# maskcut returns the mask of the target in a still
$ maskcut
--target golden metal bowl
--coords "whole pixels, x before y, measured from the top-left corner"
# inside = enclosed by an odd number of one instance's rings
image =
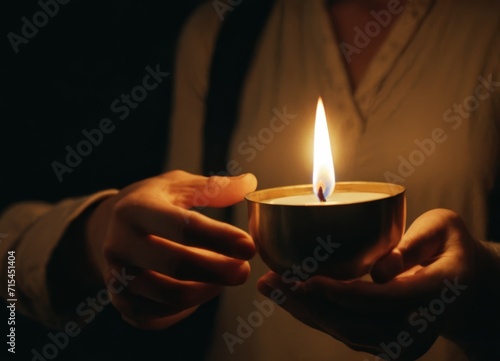
[[[315,274],[327,275],[339,279],[352,279],[368,274],[375,261],[390,251],[399,241],[404,233],[406,218],[406,210],[405,187],[396,184],[377,182],[336,182],[335,192],[372,192],[388,194],[386,198],[346,204],[322,204],[284,205],[268,203],[271,199],[290,196],[312,194],[312,185],[302,185],[265,189],[252,192],[246,196],[249,221],[249,231],[255,242],[259,254],[270,269],[284,276],[288,275],[304,279]]]

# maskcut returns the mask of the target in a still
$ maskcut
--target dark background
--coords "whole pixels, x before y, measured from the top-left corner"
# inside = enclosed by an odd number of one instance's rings
[[[0,73],[0,210],[13,202],[33,199],[54,202],[65,197],[83,195],[107,188],[118,188],[161,172],[167,145],[176,42],[183,23],[201,0],[127,0],[93,1],[73,0],[64,5],[59,4],[59,9],[27,44],[21,44],[16,55],[7,36],[10,32],[22,36],[23,16],[30,20],[41,8],[36,0],[16,0],[2,3],[0,26],[2,30]],[[59,352],[56,360],[200,360],[207,331],[199,326],[209,323],[206,314],[199,312],[188,320],[162,332],[144,332],[124,324],[112,307],[107,307],[81,334],[70,340],[69,345]],[[2,355],[14,360],[33,360],[32,349],[42,351],[44,345],[50,341],[47,329],[18,315],[16,325],[16,356],[6,353],[7,314],[5,305],[1,305]],[[68,145],[74,148],[83,139],[82,130],[97,128],[102,118],[110,118],[117,127],[112,133],[105,135],[102,142],[91,151],[71,173],[65,173],[60,183],[51,165],[54,160],[64,164]],[[109,109],[112,102],[142,83],[148,65],[155,70],[157,63],[161,71],[171,73],[156,89],[148,92],[147,98],[122,121]]]
[[[23,198],[55,200],[68,196],[84,194],[108,187],[120,187],[159,172],[165,154],[174,66],[173,60],[177,38],[183,22],[201,0],[149,0],[93,1],[73,0],[59,7],[58,13],[48,21],[28,43],[20,45],[18,55],[14,51],[6,34],[12,32],[22,36],[22,16],[33,21],[33,15],[42,9],[36,0],[8,1],[3,5],[2,14],[0,113],[2,128],[0,135],[0,207]],[[65,173],[60,183],[51,166],[53,161],[64,162],[67,153],[66,146],[74,147],[83,139],[82,130],[96,128],[103,117],[109,117],[117,127],[70,173]],[[154,69],[158,63],[162,72],[171,73],[157,89],[148,92],[146,99],[123,120],[110,110],[111,103],[123,93],[129,94],[132,88],[142,83],[148,65]],[[41,0],[48,3],[56,0]]]

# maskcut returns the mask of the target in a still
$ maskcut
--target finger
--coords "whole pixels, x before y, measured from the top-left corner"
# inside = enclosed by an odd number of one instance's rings
[[[373,313],[368,316],[364,314],[358,314],[328,301],[315,294],[308,292],[300,282],[293,285],[287,284],[276,274],[268,273],[259,279],[258,288],[260,292],[274,301],[287,312],[291,314],[294,318],[311,327],[327,333],[356,351],[374,352],[381,351],[377,347],[379,342],[390,338],[394,332],[400,328],[400,321],[399,317],[395,326],[391,318],[384,317],[378,313]],[[278,290],[283,295],[279,300],[274,296]]]
[[[284,284],[279,276],[273,272],[268,272],[258,280],[257,287],[260,293],[269,298],[301,322],[315,329],[320,329],[313,319],[305,312],[301,312],[303,309],[300,304],[299,298],[303,292],[301,288],[301,284],[297,283],[292,286]],[[292,292],[296,293],[292,296]]]
[[[387,255],[376,262],[372,268],[371,275],[374,281],[379,283],[386,282],[401,273],[417,265],[425,265],[432,262],[444,249],[448,227],[446,221],[449,216],[449,212],[442,210],[434,210],[425,213],[414,221],[405,234],[397,246]]]
[[[197,307],[187,308],[181,311],[176,311],[170,307],[144,298],[123,293],[124,294],[114,295],[112,299],[112,304],[120,313],[123,319],[134,326],[145,329],[156,329],[160,324],[165,325],[168,321],[172,324],[175,319],[180,319],[195,311]]]
[[[127,289],[128,294],[144,298],[163,305],[168,306],[172,313],[177,313],[185,309],[202,304],[208,301],[221,293],[224,288],[217,285],[199,282],[185,281],[181,281],[158,273],[150,270],[145,270],[135,278],[134,282],[131,282]]]
[[[177,314],[177,313],[181,312],[178,308],[152,301],[139,296],[132,295],[126,292],[117,295],[113,295],[112,299],[112,303],[119,312],[128,319],[137,321],[144,321],[157,318],[161,318]]]
[[[117,233],[115,237],[124,238],[134,231],[146,235],[152,234],[161,238],[168,239],[187,245],[203,248],[229,256],[244,259],[250,259],[255,253],[255,246],[250,236],[242,230],[226,223],[217,221],[196,212],[183,209],[172,205],[159,198],[151,197],[145,198],[136,195],[119,201],[115,207],[115,216],[118,221],[113,230]]]
[[[315,295],[308,294],[307,298],[314,301],[309,307],[314,318],[324,331],[343,342],[353,350],[367,352],[377,355],[382,353],[387,354],[387,350],[391,349],[395,354],[394,358],[398,360],[416,360],[430,348],[438,336],[436,326],[422,317],[418,319],[409,317],[408,312],[384,312],[376,310],[369,313],[358,312],[332,303]]]
[[[209,301],[222,291],[224,287],[193,282],[181,282],[158,274],[149,270],[142,270],[132,266],[123,267],[115,263],[111,263],[105,275],[105,281],[110,299],[117,309],[128,318],[135,321],[160,318],[175,315]],[[168,322],[164,319],[163,323]]]
[[[260,278],[258,282],[258,290],[267,297],[273,299],[273,295],[279,290],[282,296],[278,303],[287,312],[300,321],[309,326],[328,333],[341,341],[346,342],[352,340],[352,336],[346,337],[346,335],[361,335],[359,328],[362,324],[368,327],[373,327],[376,323],[374,319],[370,319],[365,315],[361,316],[349,310],[342,308],[317,294],[307,290],[302,282],[298,282],[292,285],[285,283],[281,277],[274,272],[270,272]],[[385,324],[389,321],[383,317],[383,323]],[[373,335],[370,335],[370,339],[373,340]],[[377,331],[380,335],[381,328]],[[380,318],[380,316],[377,312],[376,316]]]
[[[406,312],[411,309],[426,305],[435,294],[439,295],[446,286],[443,282],[446,278],[443,272],[426,269],[422,270],[409,277],[400,278],[396,278],[384,284],[380,284],[364,281],[345,282],[339,281],[323,276],[314,276],[305,282],[305,286],[307,290],[326,298],[331,302],[354,311],[368,314],[372,312]]]
[[[190,315],[196,311],[198,307],[194,307],[180,312],[174,315],[163,317],[153,317],[145,319],[133,319],[128,317],[122,313],[121,315],[123,320],[135,327],[146,330],[160,330],[165,329],[177,323]]]
[[[218,176],[205,177],[180,171],[167,173],[164,177],[167,181],[165,185],[164,194],[170,202],[180,207],[188,209],[194,207],[227,207],[243,200],[246,194],[256,189],[257,181],[254,175],[249,173],[234,177]]]
[[[255,254],[256,250],[254,241],[249,234],[242,230],[226,223],[215,221],[210,218],[192,211],[193,214],[188,225],[186,226],[183,238],[187,245],[208,249],[228,256],[246,260],[251,259]]]
[[[145,237],[138,234],[129,233],[127,238],[120,242],[118,247],[105,251],[109,261],[132,265],[141,269],[151,269],[162,274],[181,280],[202,282],[228,286],[243,284],[249,276],[250,268],[248,262],[199,248],[189,247],[154,236]]]

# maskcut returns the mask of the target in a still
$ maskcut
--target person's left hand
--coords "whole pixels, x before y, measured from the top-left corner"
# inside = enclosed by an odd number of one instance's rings
[[[300,321],[341,341],[354,350],[368,352],[386,360],[413,360],[425,353],[435,341],[439,334],[462,334],[469,327],[462,313],[470,301],[476,272],[475,267],[478,242],[471,237],[460,218],[453,212],[441,209],[428,212],[418,218],[408,230],[399,244],[390,254],[377,262],[372,269],[371,276],[377,283],[368,280],[340,281],[323,276],[314,276],[303,282],[289,286],[277,273],[269,272],[260,279],[258,286],[261,293],[271,298],[273,290],[280,289],[284,294],[279,305]],[[462,324],[455,324],[454,319],[460,319]],[[461,317],[453,317],[459,313]]]

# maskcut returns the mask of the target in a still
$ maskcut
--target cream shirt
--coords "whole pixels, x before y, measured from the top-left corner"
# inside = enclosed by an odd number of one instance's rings
[[[239,118],[230,149],[231,174],[251,172],[257,176],[260,189],[275,186],[310,183],[312,174],[312,143],[316,103],[320,95],[325,104],[337,180],[368,180],[401,183],[407,188],[408,224],[425,211],[439,207],[453,209],[461,215],[474,236],[483,240],[486,235],[488,194],[498,183],[494,176],[498,172],[500,105],[500,7],[498,2],[484,1],[419,0],[408,2],[404,9],[398,2],[389,1],[402,12],[353,94],[342,59],[343,53],[337,44],[323,0],[278,0],[259,44],[244,90]],[[256,291],[256,281],[268,269],[257,256],[252,262],[252,277],[244,286],[227,289],[222,298],[210,360],[375,360],[374,356],[353,351],[331,337],[305,326],[278,307],[244,340],[237,332],[239,316],[245,320],[257,309],[255,303],[265,299]],[[179,47],[169,169],[179,168],[199,174],[201,167],[202,127],[208,70],[215,39],[221,21],[211,3],[200,8],[186,24]],[[456,345],[440,338],[422,360],[461,360],[466,359]],[[236,205],[236,223],[246,230],[246,207],[244,203]],[[242,338],[243,342],[230,345],[223,338],[229,334]]]

